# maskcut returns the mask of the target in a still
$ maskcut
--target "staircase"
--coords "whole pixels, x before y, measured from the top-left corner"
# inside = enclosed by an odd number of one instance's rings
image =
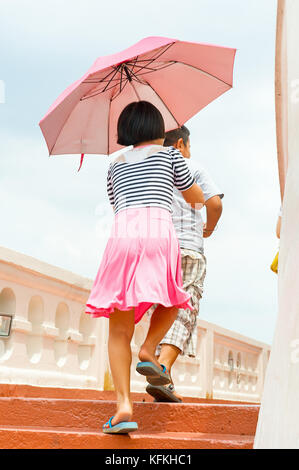
[[[129,435],[104,435],[101,431],[101,426],[115,411],[114,393],[86,390],[56,389],[15,385],[0,385],[0,449],[170,449],[247,449],[252,448],[257,421],[259,406],[255,404],[243,404],[232,402],[186,398],[183,404],[156,403],[146,394],[132,394],[134,402],[134,420],[138,422],[139,430]]]

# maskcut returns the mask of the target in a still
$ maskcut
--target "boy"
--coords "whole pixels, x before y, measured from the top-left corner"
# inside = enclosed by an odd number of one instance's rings
[[[191,301],[194,308],[192,312],[188,310],[179,309],[176,320],[158,347],[156,353],[159,358],[159,362],[165,366],[171,376],[171,369],[179,354],[196,357],[197,335],[197,317],[199,310],[199,302],[203,292],[203,284],[206,273],[206,261],[203,248],[203,239],[211,236],[222,213],[222,204],[221,199],[223,195],[203,168],[194,168],[189,164],[190,154],[190,132],[184,125],[181,128],[166,133],[164,146],[172,146],[179,150],[186,159],[197,184],[202,188],[204,194],[207,220],[204,225],[199,208],[193,207],[185,201],[180,192],[174,188],[173,211],[172,217],[181,249],[182,273],[184,288],[191,296]],[[173,382],[165,386],[158,386],[148,385],[146,391],[155,398],[155,401],[182,402],[182,398],[176,393]]]

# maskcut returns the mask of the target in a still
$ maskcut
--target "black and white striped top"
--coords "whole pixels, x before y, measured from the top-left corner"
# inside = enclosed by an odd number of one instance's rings
[[[181,191],[187,190],[193,185],[195,181],[190,171],[184,158],[179,151],[172,147],[163,147],[157,145],[129,151],[117,158],[109,165],[107,180],[107,189],[110,202],[114,207],[115,213],[127,208],[148,206],[152,206],[164,208],[172,213],[173,188],[174,186]]]

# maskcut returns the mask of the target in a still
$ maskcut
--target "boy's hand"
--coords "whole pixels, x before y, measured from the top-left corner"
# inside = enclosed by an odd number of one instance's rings
[[[206,238],[210,237],[212,234],[214,230],[207,230],[207,225],[208,224],[204,223],[203,230],[203,237]]]

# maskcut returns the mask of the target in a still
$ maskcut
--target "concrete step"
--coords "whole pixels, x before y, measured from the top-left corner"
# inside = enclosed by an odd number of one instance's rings
[[[15,397],[48,398],[97,400],[115,400],[115,391],[101,391],[89,389],[81,389],[33,386],[17,384],[0,384],[0,397]],[[235,404],[236,401],[209,399],[194,397],[185,397],[183,399],[183,403],[201,403],[224,404]],[[153,402],[153,397],[146,393],[136,392],[132,392],[131,395],[133,401],[148,402]],[[244,404],[252,404],[254,403],[241,402]]]
[[[149,395],[141,393],[133,393],[134,407],[133,419],[138,422],[139,430],[129,435],[106,435],[101,432],[102,425],[116,410],[115,393],[112,391],[103,391],[37,387],[22,385],[0,384],[0,449],[170,449],[248,449],[253,447],[253,442],[260,405],[186,397],[182,404],[162,403],[154,403]]]
[[[190,433],[225,434],[242,436],[253,436],[255,432],[259,409],[258,405],[228,404],[188,403],[177,404],[145,402],[134,402],[134,411],[133,420],[138,422],[139,431],[143,433]],[[16,428],[21,427],[31,427],[52,428],[57,430],[64,429],[97,432],[108,418],[115,413],[116,403],[111,400],[97,400],[38,398],[10,397],[0,397],[0,427],[12,426]]]
[[[105,435],[99,432],[85,431],[74,429],[41,428],[37,427],[26,428],[22,427],[0,426],[0,448],[5,449],[250,449],[253,445],[253,436],[246,436],[193,432],[155,432],[145,433],[140,431],[132,433],[128,436],[117,436]]]

